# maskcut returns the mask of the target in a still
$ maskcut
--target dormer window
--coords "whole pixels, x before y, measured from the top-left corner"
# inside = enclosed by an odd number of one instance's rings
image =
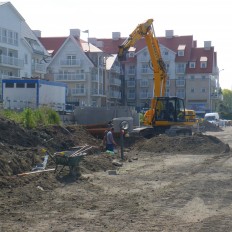
[[[200,67],[203,68],[207,68],[207,57],[201,57],[200,60]]]
[[[134,47],[130,47],[128,51],[129,54],[128,55],[129,58],[133,58],[135,56],[135,52],[136,48]]]
[[[186,45],[179,45],[178,48],[178,56],[184,56],[184,53]]]
[[[134,52],[129,52],[129,57],[133,57],[132,58],[134,57]]]
[[[189,63],[189,68],[195,68],[196,63],[192,61],[192,62]]]

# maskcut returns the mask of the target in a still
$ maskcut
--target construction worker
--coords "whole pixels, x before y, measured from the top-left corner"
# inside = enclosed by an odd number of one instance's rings
[[[106,140],[106,149],[107,151],[111,151],[114,152],[114,146],[117,146],[117,144],[114,139],[113,135],[114,129],[112,126],[108,132],[107,131]]]

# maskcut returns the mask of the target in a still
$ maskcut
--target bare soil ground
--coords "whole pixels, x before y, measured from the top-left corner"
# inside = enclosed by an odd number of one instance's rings
[[[147,140],[134,141],[125,139],[125,160],[120,161],[120,147],[115,155],[100,152],[101,141],[94,138],[90,135],[79,125],[64,127],[48,127],[29,131],[1,117],[0,122],[0,231],[30,231],[58,232],[71,231],[111,232],[122,231],[128,232],[137,231],[216,231],[232,231],[232,162],[230,148],[232,144],[232,127],[196,134],[191,137],[168,137],[164,135]],[[51,152],[67,150],[74,146],[90,144],[96,147],[92,153],[84,157],[79,166],[81,175],[77,177],[68,176],[69,172],[67,167],[61,173],[47,172],[21,176],[16,174],[30,171],[35,164],[42,160],[40,148],[45,146]],[[49,158],[48,169],[56,166]],[[110,175],[108,170],[115,170],[116,175]],[[116,165],[122,163],[121,167]]]

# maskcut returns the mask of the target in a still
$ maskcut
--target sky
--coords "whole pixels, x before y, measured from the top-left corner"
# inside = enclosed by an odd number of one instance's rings
[[[232,89],[232,74],[230,73],[232,49],[232,37],[231,28],[232,16],[230,2],[229,0],[195,0],[193,1],[185,0],[87,0],[14,0],[10,1],[21,15],[32,30],[40,30],[42,33],[42,37],[61,36],[68,36],[71,29],[89,30],[89,37],[104,38],[112,38],[112,32],[120,32],[122,37],[128,37],[138,24],[142,23],[151,17],[155,21],[153,22],[156,37],[165,36],[165,30],[173,30],[176,36],[192,35],[194,40],[197,40],[198,47],[204,47],[204,41],[211,41],[211,44],[217,53],[217,59],[219,71],[219,78],[222,89]],[[81,33],[81,39],[88,41],[88,33]]]

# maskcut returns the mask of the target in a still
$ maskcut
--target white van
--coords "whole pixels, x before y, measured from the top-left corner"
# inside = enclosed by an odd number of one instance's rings
[[[214,125],[219,126],[219,120],[220,118],[218,113],[217,112],[213,112],[211,113],[206,113],[204,117],[204,119],[210,122],[211,123],[216,124]]]

